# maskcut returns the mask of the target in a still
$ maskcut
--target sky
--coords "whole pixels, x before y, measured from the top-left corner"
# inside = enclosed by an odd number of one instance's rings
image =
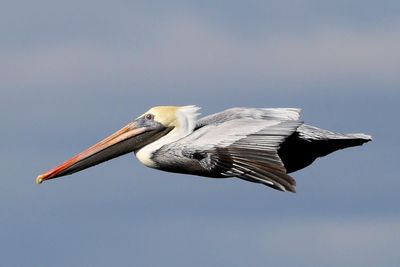
[[[276,266],[399,266],[400,224],[398,161],[400,147],[397,135],[400,130],[398,119],[400,99],[400,1],[315,1],[309,0],[287,1],[117,1],[5,1],[0,11],[0,115],[2,148],[0,152],[1,181],[0,194],[0,246],[2,264],[9,266]],[[297,194],[282,193],[263,186],[235,179],[212,179],[157,171],[144,167],[130,154],[73,175],[36,185],[35,177],[60,163],[118,129],[155,105],[200,105],[203,116],[231,107],[302,107],[302,118],[306,123],[337,132],[361,132],[373,135],[373,141],[363,146],[340,151],[318,160],[307,168],[293,174],[297,181]]]

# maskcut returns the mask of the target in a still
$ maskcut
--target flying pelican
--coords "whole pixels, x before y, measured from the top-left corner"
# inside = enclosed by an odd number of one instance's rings
[[[232,108],[197,120],[199,108],[195,106],[158,106],[151,109],[131,122],[115,133],[51,170],[37,177],[35,181],[39,184],[44,181],[74,173],[130,152],[134,152],[141,163],[149,167],[165,171],[217,178],[237,177],[252,182],[263,184],[278,190],[295,192],[296,181],[287,173],[295,172],[311,164],[316,158],[324,156],[340,149],[360,145],[371,140],[371,136],[364,134],[340,134],[307,125],[300,120],[300,109],[292,108]]]

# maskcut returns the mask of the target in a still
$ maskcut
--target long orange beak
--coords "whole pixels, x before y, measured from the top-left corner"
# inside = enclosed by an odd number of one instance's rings
[[[39,175],[36,179],[36,184],[41,184],[43,181],[71,174],[82,170],[101,163],[108,160],[133,151],[137,149],[138,147],[143,146],[143,138],[139,138],[142,134],[148,130],[144,127],[139,127],[134,121],[118,131],[106,138],[84,151],[76,155],[67,161],[43,174]]]

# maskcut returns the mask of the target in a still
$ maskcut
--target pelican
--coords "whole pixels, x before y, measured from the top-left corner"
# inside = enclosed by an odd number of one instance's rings
[[[38,184],[50,179],[72,174],[130,152],[134,152],[138,160],[145,166],[169,172],[188,174],[217,178],[235,177],[251,182],[263,184],[277,190],[295,192],[297,182],[288,174],[306,167],[319,157],[325,156],[337,150],[360,145],[372,140],[370,135],[362,134],[340,134],[304,124],[300,119],[300,109],[294,108],[233,108],[198,119],[199,110],[198,106],[162,106],[154,107],[113,134],[35,179]]]

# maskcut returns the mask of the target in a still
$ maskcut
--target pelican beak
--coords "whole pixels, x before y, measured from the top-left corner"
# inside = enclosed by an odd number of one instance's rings
[[[130,123],[118,131],[106,138],[84,151],[76,155],[60,165],[43,174],[39,175],[36,179],[36,183],[39,184],[46,180],[53,179],[62,176],[68,175],[85,169],[119,156],[136,150],[151,142],[158,133],[160,133],[160,129],[153,129],[140,125],[139,121],[135,121]]]

